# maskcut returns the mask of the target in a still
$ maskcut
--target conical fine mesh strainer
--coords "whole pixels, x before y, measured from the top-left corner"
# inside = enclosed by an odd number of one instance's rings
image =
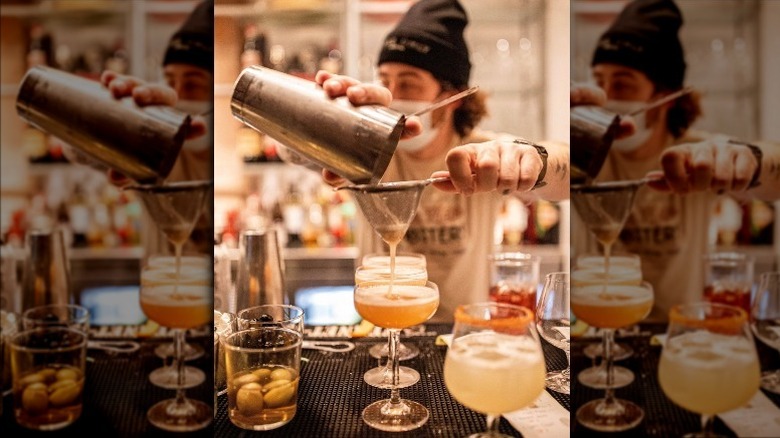
[[[404,236],[416,213],[423,190],[431,183],[446,181],[449,177],[444,177],[413,181],[407,181],[360,185],[351,185],[338,188],[347,189],[353,192],[355,199],[366,218],[377,234],[388,244],[398,243]]]
[[[589,184],[585,185],[575,185],[571,187],[571,200],[576,210],[587,227],[602,244],[610,244],[616,240],[623,228],[633,205],[634,198],[637,191],[647,180],[621,181]]]
[[[211,186],[211,181],[185,181],[181,182],[166,183],[161,185],[133,185],[123,188],[127,190],[133,190],[138,194],[148,212],[158,227],[172,243],[183,243],[188,239],[206,203],[207,196],[210,192]]]

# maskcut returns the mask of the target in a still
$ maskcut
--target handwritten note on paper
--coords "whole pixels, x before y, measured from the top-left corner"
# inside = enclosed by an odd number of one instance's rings
[[[545,390],[537,400],[531,406],[512,412],[502,415],[508,422],[526,438],[568,438],[570,435],[570,413]]]
[[[772,437],[780,437],[780,410],[760,389],[746,406],[718,415],[731,430],[739,437],[749,437],[753,438]]]

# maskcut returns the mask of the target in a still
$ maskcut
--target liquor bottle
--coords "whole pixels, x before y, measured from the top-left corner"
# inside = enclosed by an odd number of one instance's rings
[[[237,148],[243,159],[247,163],[265,162],[267,159],[264,153],[264,135],[257,131],[243,124],[239,128],[237,134]],[[265,35],[259,32],[258,27],[253,24],[248,24],[244,30],[244,44],[240,59],[242,69],[256,65],[263,65],[266,50],[265,43],[266,45]]]

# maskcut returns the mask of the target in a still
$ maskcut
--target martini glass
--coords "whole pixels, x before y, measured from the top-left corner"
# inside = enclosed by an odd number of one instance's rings
[[[157,255],[149,257],[141,275],[141,290],[147,290],[168,285],[177,288],[181,285],[188,286],[201,285],[206,286],[211,284],[209,261],[206,256],[186,257],[182,256],[182,250],[202,212],[211,187],[211,181],[184,181],[157,185],[153,184],[130,185],[124,188],[136,192],[158,228],[175,248],[174,258]],[[177,363],[185,360],[183,346],[187,343],[182,339],[181,351],[175,352],[172,365],[159,367],[150,373],[149,380],[155,385],[168,389],[189,388],[201,384],[206,378],[204,373],[197,368]]]
[[[401,398],[399,393],[398,378],[399,361],[397,355],[397,347],[401,330],[427,321],[437,310],[439,303],[439,292],[436,283],[428,282],[424,285],[388,284],[376,284],[356,285],[354,295],[355,308],[361,316],[377,326],[388,329],[388,341],[390,345],[391,379],[391,393],[389,398],[371,403],[362,412],[363,421],[368,425],[379,430],[390,432],[409,431],[420,427],[427,422],[430,415],[428,409],[420,403]]]
[[[604,256],[602,266],[598,267],[598,275],[603,279],[602,284],[605,290],[612,282],[610,268],[612,259],[611,248],[621,232],[630,213],[637,190],[648,180],[644,180],[616,181],[571,186],[571,201],[585,225],[603,247]],[[613,366],[612,377],[607,384],[607,378],[606,361],[614,361],[614,356],[607,358],[602,346],[601,355],[604,359],[601,365],[594,366],[582,371],[578,376],[578,381],[587,386],[602,389],[608,386],[615,388],[628,385],[633,381],[635,377],[632,371],[625,367]],[[572,289],[578,289],[584,287],[578,283],[577,272],[574,272],[572,278]],[[608,336],[605,330],[603,336]],[[620,267],[612,270],[618,271]]]

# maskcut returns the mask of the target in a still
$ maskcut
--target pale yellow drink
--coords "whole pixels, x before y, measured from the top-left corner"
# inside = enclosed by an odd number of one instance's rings
[[[517,410],[530,405],[536,400],[544,389],[546,369],[540,345],[529,338],[509,335],[493,332],[480,332],[456,338],[450,346],[445,359],[444,370],[444,381],[449,392],[458,402],[475,411],[487,414],[501,414]]]
[[[392,291],[389,283],[375,285],[355,287],[354,302],[357,312],[365,319],[377,326],[392,329],[401,329],[424,323],[436,312],[439,304],[439,294],[435,289],[424,285],[416,285],[396,284],[392,285]]]
[[[612,285],[622,285],[637,286],[641,284],[642,280],[642,274],[639,267],[610,265],[608,273],[605,266],[602,261],[602,265],[582,268],[576,268],[572,271],[571,278],[571,285],[573,288],[607,284]]]
[[[615,329],[632,325],[641,321],[650,313],[654,300],[652,287],[646,283],[641,286],[611,285],[598,285],[582,287],[571,287],[571,309],[577,318],[594,327]]]
[[[678,405],[690,411],[706,415],[712,415],[735,409],[745,405],[757,392],[760,384],[760,368],[754,347],[750,340],[741,336],[731,336],[700,330],[669,338],[661,355],[659,367],[659,383],[666,396]]]

